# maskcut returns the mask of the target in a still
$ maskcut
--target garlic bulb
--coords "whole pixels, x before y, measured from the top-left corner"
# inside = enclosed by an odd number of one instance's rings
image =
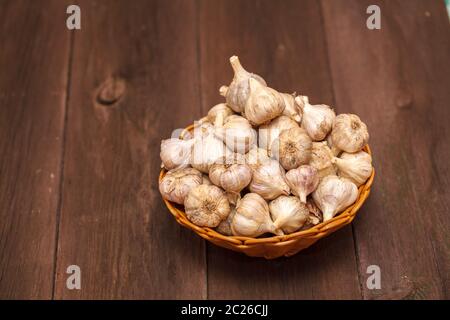
[[[358,151],[362,149],[367,143],[369,139],[369,136],[366,124],[362,122],[358,116],[353,114],[339,114],[335,119],[333,125],[333,129],[331,133],[331,139],[333,147],[342,150],[346,152],[353,153]]]
[[[255,79],[250,78],[249,80],[250,94],[245,105],[245,116],[253,125],[260,125],[269,121],[281,115],[284,109],[284,102],[280,94],[275,90],[263,85]]]
[[[323,214],[323,221],[328,221],[338,213],[345,209],[356,201],[358,194],[358,190],[356,185],[348,179],[335,176],[328,176],[322,179],[317,188],[312,194],[312,196],[316,204],[321,210]]]
[[[311,157],[312,142],[310,138],[304,129],[298,127],[282,131],[277,141],[278,143],[278,150],[272,149],[272,154],[275,158],[279,159],[280,164],[287,170],[299,167],[300,165],[305,164],[309,162]]]
[[[295,169],[291,170],[286,173],[286,180],[288,184],[291,189],[293,194],[299,197],[302,203],[306,203],[306,199],[308,195],[314,191],[317,187],[319,183],[319,178],[318,174],[317,169],[309,165],[303,165]]]
[[[215,227],[230,214],[230,205],[223,190],[216,186],[212,185],[199,185],[190,190],[184,202],[185,210],[187,218],[193,223],[199,226],[210,227]]]
[[[222,188],[226,191],[234,193],[238,193],[247,186],[250,182],[252,177],[252,173],[250,167],[245,164],[234,164],[218,163],[211,166],[209,172],[209,177],[212,183]]]
[[[209,122],[214,123],[218,115],[221,114],[223,119],[225,119],[229,116],[234,114],[233,110],[230,108],[224,103],[221,103],[214,106],[208,111],[207,118]]]
[[[263,163],[257,167],[253,171],[253,175],[252,180],[249,186],[251,192],[261,195],[264,199],[268,200],[272,200],[281,195],[289,195],[290,191],[289,187],[285,181],[285,175],[284,170],[276,160],[270,159],[268,161]]]
[[[296,231],[300,229],[307,221],[309,214],[309,212],[305,205],[298,198],[294,196],[280,196],[274,200],[269,203],[269,207],[272,219],[274,224],[277,229],[280,228],[282,229],[284,233],[291,233]]]
[[[192,188],[202,184],[202,173],[197,170],[193,168],[183,168],[180,169],[168,171],[159,184],[159,189],[161,194],[164,199],[180,204],[183,204],[186,197],[188,193]]]
[[[273,233],[279,235],[283,235],[282,230],[276,228],[271,219],[267,202],[259,195],[254,193],[248,193],[240,200],[236,208],[236,211],[231,221],[231,230],[234,235],[239,236],[256,237],[265,233]]]
[[[335,114],[333,110],[329,106],[325,105],[312,105],[308,103],[304,103],[303,110],[302,126],[307,132],[311,138],[315,141],[320,141],[324,139],[330,131],[332,127]],[[300,98],[296,96],[296,100],[300,106],[304,101]]]
[[[200,135],[200,137],[194,135],[195,142],[192,149],[191,166],[205,173],[209,173],[209,169],[211,165],[215,163],[219,159],[228,156],[230,152],[220,139],[219,139],[212,133],[205,133]]]
[[[253,79],[265,87],[267,85],[263,78],[255,74],[250,73],[245,70],[240,63],[238,56],[232,56],[230,59],[230,63],[233,69],[234,73],[234,77],[231,83],[228,87],[222,86],[219,91],[221,95],[225,97],[227,103],[230,108],[239,113],[243,112],[249,95],[249,79]]]
[[[236,115],[229,115],[225,120],[222,126],[216,122],[216,126],[219,126],[214,130],[214,134],[225,143],[225,144],[231,151],[236,152],[243,154],[247,153],[252,147],[256,145],[257,141],[257,133],[252,127],[248,120],[243,117]]]
[[[282,115],[274,119],[270,123],[259,126],[259,142],[258,140],[259,147],[266,150],[269,156],[272,156],[272,147],[277,147],[273,144],[278,138],[282,131],[293,128],[299,128],[298,124],[290,118],[286,116]]]
[[[372,160],[371,155],[363,151],[360,151],[356,153],[349,153],[343,152],[339,158],[335,157],[332,162],[337,166],[339,170],[338,172],[339,176],[347,178],[358,186],[362,185],[370,176],[372,172]]]
[[[265,149],[257,148],[256,147],[252,149],[245,155],[245,163],[253,170],[260,166],[262,164],[270,160],[270,159]]]
[[[193,145],[195,141],[193,139],[189,140],[183,140],[175,138],[169,138],[171,139],[162,140],[161,143],[160,157],[162,161],[164,167],[168,170],[183,168],[189,166],[191,158],[192,150]]]
[[[312,148],[311,159],[309,164],[318,170],[318,174],[319,178],[322,178],[329,175],[336,175],[336,170],[332,162],[334,156],[331,150],[325,141],[321,142],[312,142]]]
[[[230,213],[226,219],[220,222],[220,224],[216,227],[216,231],[222,234],[227,236],[231,236],[232,234],[231,226],[231,222],[235,214],[237,208],[233,207]]]
[[[296,101],[295,100],[295,94],[281,93],[280,94],[283,99],[285,108],[284,107],[283,115],[284,115],[295,121],[300,124],[302,117],[302,115],[301,110]]]

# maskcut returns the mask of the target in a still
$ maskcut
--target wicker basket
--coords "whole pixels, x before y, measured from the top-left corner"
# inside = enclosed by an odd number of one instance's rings
[[[375,170],[373,170],[371,175],[365,184],[361,185],[358,190],[358,197],[355,203],[337,216],[327,221],[314,226],[309,229],[281,236],[276,236],[261,238],[253,238],[237,236],[225,236],[208,227],[200,227],[190,222],[187,218],[182,206],[173,203],[164,199],[166,205],[178,223],[192,230],[200,236],[218,246],[226,248],[235,251],[244,253],[249,256],[256,257],[263,257],[267,259],[272,259],[284,256],[289,257],[310,246],[320,239],[326,236],[348,224],[355,218],[357,212],[369,195],[371,186],[374,178]],[[162,169],[159,176],[159,182],[165,176],[166,170]],[[368,145],[364,147],[364,151],[372,154]],[[193,129],[194,125],[190,125],[182,134]]]

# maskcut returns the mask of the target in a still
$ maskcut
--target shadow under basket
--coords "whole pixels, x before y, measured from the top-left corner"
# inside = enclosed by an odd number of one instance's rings
[[[316,225],[306,230],[300,231],[285,235],[260,238],[254,238],[238,236],[226,236],[219,233],[212,228],[204,227],[199,227],[188,220],[182,206],[173,203],[163,199],[167,207],[178,223],[187,228],[192,230],[201,237],[218,246],[242,253],[254,257],[263,257],[267,259],[272,259],[284,256],[289,257],[310,246],[320,239],[330,234],[352,222],[362,205],[370,194],[370,189],[374,179],[375,171],[374,168],[368,180],[358,188],[358,196],[355,203],[336,216],[329,220]],[[167,171],[162,169],[159,176],[159,182],[164,177]],[[370,146],[366,145],[363,150],[371,154]],[[189,126],[185,131],[191,131],[194,126]]]

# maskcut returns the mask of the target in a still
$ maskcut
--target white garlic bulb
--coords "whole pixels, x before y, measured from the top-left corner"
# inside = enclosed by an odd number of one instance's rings
[[[300,123],[302,118],[302,112],[300,107],[295,100],[295,94],[281,93],[280,94],[284,102],[285,107],[283,112],[283,116],[284,115],[297,122],[298,123]]]
[[[280,94],[275,90],[263,85],[255,79],[250,78],[249,80],[250,94],[245,105],[245,117],[254,125],[260,125],[269,121],[281,115],[284,109],[284,102]]]
[[[316,190],[311,194],[316,204],[321,210],[323,214],[323,221],[327,221],[334,217],[337,213],[341,212],[356,201],[358,194],[358,190],[356,185],[348,179],[332,175],[326,177],[321,180]]]
[[[290,191],[289,187],[285,180],[285,174],[284,170],[276,160],[270,159],[253,170],[253,175],[252,180],[249,186],[251,192],[261,195],[264,199],[268,200],[272,200],[281,195],[289,195]]]
[[[293,196],[280,196],[269,203],[269,209],[271,214],[272,220],[276,228],[281,228],[284,233],[290,233],[294,232],[298,230],[304,225],[308,218],[309,212],[306,206],[297,197]]]
[[[266,150],[269,156],[272,156],[272,147],[276,148],[278,146],[273,144],[278,138],[282,131],[293,128],[297,128],[299,127],[297,123],[289,117],[283,115],[274,119],[267,124],[261,125],[258,131],[259,137],[258,141],[259,147]]]
[[[270,160],[269,155],[268,157],[267,151],[261,148],[257,148],[255,147],[250,150],[245,156],[245,163],[253,170],[258,167],[262,164]]]
[[[249,79],[253,79],[265,87],[267,85],[264,79],[258,75],[251,73],[247,72],[242,66],[237,56],[232,56],[230,59],[230,63],[233,69],[234,73],[234,78],[229,86],[222,86],[219,91],[221,95],[225,97],[227,103],[230,108],[239,113],[243,112],[250,92],[249,85]]]
[[[186,197],[188,193],[192,188],[202,184],[202,173],[197,170],[193,168],[184,168],[168,171],[159,184],[159,189],[161,194],[164,199],[180,204],[183,204]]]
[[[236,211],[236,207],[232,207],[231,211],[227,218],[225,220],[221,221],[219,225],[216,227],[216,231],[224,235],[228,236],[232,236],[231,223]]]
[[[193,223],[199,226],[208,227],[217,227],[221,221],[225,219],[230,213],[230,205],[224,191],[218,187],[213,185],[207,185],[203,184],[192,188],[185,199],[184,205],[187,218]]]
[[[204,133],[199,136],[194,135],[195,144],[193,144],[191,160],[191,166],[205,173],[209,173],[209,168],[220,159],[229,155],[230,153],[229,149],[224,145],[222,141],[215,136],[213,132],[208,133]]]
[[[260,195],[253,193],[248,193],[240,200],[236,208],[236,211],[231,221],[231,230],[234,235],[239,236],[256,237],[266,233],[271,233],[279,235],[283,235],[282,230],[276,228],[273,223],[270,216],[269,207],[267,203]]]
[[[307,164],[310,160],[311,156],[312,143],[311,139],[308,135],[304,129],[298,127],[285,130],[280,134],[278,140],[275,141],[278,142],[278,148],[272,149],[272,154],[277,158],[284,169],[288,170],[296,168],[303,164]]]
[[[363,151],[360,151],[356,153],[349,153],[343,152],[338,159],[336,156],[333,160],[334,164],[338,167],[338,174],[339,176],[347,178],[353,182],[358,186],[362,185],[370,176],[372,172],[372,157],[367,153]]]
[[[229,116],[234,114],[233,110],[226,105],[225,103],[221,103],[214,106],[208,111],[207,118],[210,123],[214,123],[218,115],[221,114],[224,120]]]
[[[236,115],[229,115],[225,120],[222,126],[216,122],[216,129],[214,130],[214,134],[225,143],[225,144],[231,151],[236,152],[243,154],[247,153],[249,150],[257,144],[257,134],[247,119],[243,117]]]
[[[162,161],[164,167],[168,170],[183,168],[189,166],[191,158],[193,145],[196,140],[183,140],[175,138],[169,138],[171,139],[162,140],[161,142],[160,157]]]
[[[330,149],[325,141],[321,142],[313,142],[312,145],[311,159],[309,164],[313,167],[317,169],[319,178],[322,178],[329,175],[336,175],[336,169],[333,163],[333,158],[334,156],[331,149]]]
[[[359,151],[367,144],[369,139],[369,135],[366,124],[362,122],[358,116],[353,114],[339,114],[335,119],[333,124],[333,128],[331,134],[331,138],[333,149],[338,148],[336,149],[342,150],[349,153],[353,153]]]
[[[317,170],[313,167],[309,165],[303,165],[299,167],[291,170],[286,173],[286,180],[288,184],[291,189],[293,194],[299,197],[302,203],[306,203],[307,196],[314,191],[317,187],[319,183],[319,178]]]
[[[238,193],[247,186],[250,182],[252,177],[252,173],[250,167],[245,164],[241,164],[235,163],[231,164],[223,163],[218,163],[211,166],[209,172],[209,177],[212,183],[223,188],[226,192]]]
[[[307,132],[311,138],[315,141],[320,141],[324,139],[332,128],[333,122],[335,115],[334,111],[327,105],[312,105],[308,103],[305,103],[302,110],[303,111],[302,126]],[[305,102],[300,98],[296,96],[296,101],[300,104]]]

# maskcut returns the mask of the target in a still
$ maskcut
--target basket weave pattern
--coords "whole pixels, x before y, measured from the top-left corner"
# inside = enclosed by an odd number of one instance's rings
[[[369,195],[372,183],[374,178],[375,170],[373,170],[371,175],[365,183],[358,188],[358,197],[355,203],[338,215],[327,221],[316,225],[306,230],[296,232],[286,235],[261,238],[255,238],[236,236],[226,236],[219,233],[211,228],[198,226],[189,221],[181,207],[163,199],[167,207],[178,223],[192,230],[200,236],[218,246],[244,253],[249,256],[256,257],[263,257],[267,259],[277,258],[283,256],[289,257],[310,246],[320,239],[326,236],[352,222],[355,217],[357,212]],[[159,176],[159,181],[161,181],[167,171],[162,169]],[[366,145],[363,150],[371,154],[370,146]],[[190,126],[185,129],[190,132],[194,126]]]

